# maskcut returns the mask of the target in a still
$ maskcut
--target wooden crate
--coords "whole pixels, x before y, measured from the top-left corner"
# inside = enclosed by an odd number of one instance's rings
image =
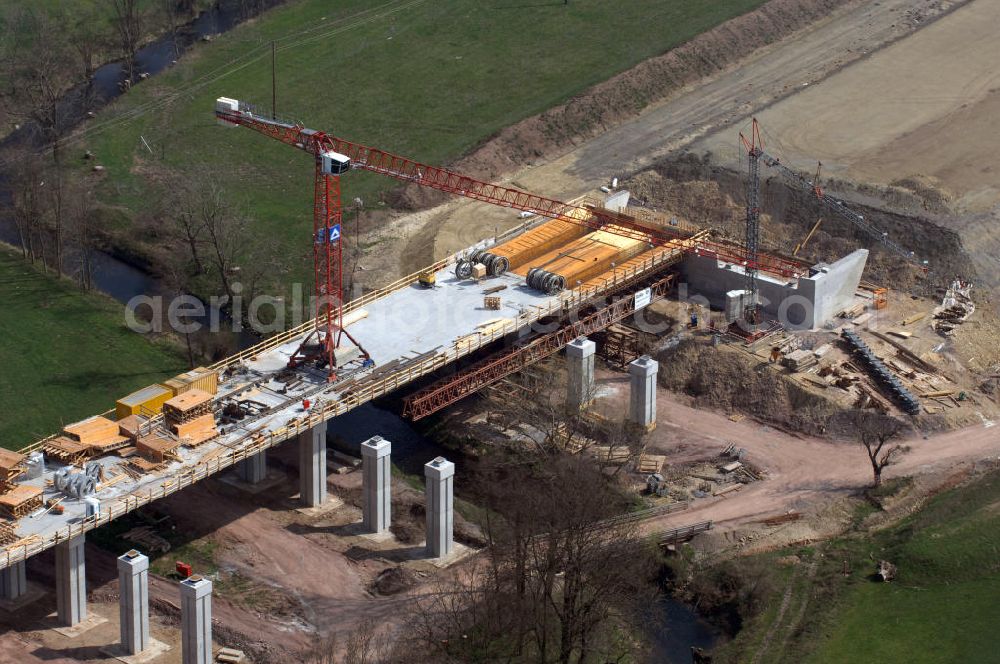
[[[24,485],[18,485],[0,496],[0,515],[13,519],[23,518],[42,506],[42,488]]]
[[[163,405],[163,413],[169,424],[176,424],[186,422],[202,416],[207,413],[211,413],[213,397],[210,393],[196,388],[192,388],[167,401]]]

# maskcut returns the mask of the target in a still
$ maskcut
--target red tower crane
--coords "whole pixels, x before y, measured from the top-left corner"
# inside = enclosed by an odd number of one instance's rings
[[[368,355],[342,326],[341,239],[341,207],[339,177],[351,169],[360,169],[502,207],[524,211],[640,240],[653,245],[665,245],[688,236],[670,228],[656,228],[643,224],[630,216],[590,205],[574,205],[512,188],[486,182],[318,131],[261,114],[249,104],[223,97],[216,100],[215,115],[221,124],[246,127],[311,154],[316,163],[313,240],[316,281],[315,293],[320,304],[316,313],[316,330],[306,340],[288,363],[294,367],[316,359],[328,368],[331,381],[335,379],[337,364]],[[803,274],[805,269],[801,263],[767,255],[750,256],[729,244],[700,239],[689,249],[697,253],[788,277]],[[360,352],[339,348],[342,337],[349,339]]]

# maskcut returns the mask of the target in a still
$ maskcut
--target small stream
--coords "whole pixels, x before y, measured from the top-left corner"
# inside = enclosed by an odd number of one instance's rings
[[[236,0],[220,0],[214,7],[201,13],[192,21],[178,28],[174,34],[165,34],[139,50],[136,55],[136,71],[153,76],[168,68],[195,43],[228,31],[242,22],[278,5],[283,4],[284,0],[260,0],[252,13],[246,14]],[[100,109],[125,92],[122,84],[127,77],[123,61],[114,61],[97,68],[90,80],[70,90],[60,103],[60,114],[65,130],[72,129],[86,120],[89,113]],[[105,252],[94,251],[91,258],[93,287],[124,304],[139,295],[156,296],[165,291],[154,276]],[[0,150],[26,144],[40,146],[43,140],[34,126],[26,125],[0,142]],[[14,220],[8,215],[0,215],[0,241],[21,248],[20,237]],[[68,246],[62,261],[64,274],[78,276],[78,253]],[[237,335],[241,350],[261,340],[248,331]],[[10,198],[3,185],[5,178],[0,173],[0,207],[10,208]],[[213,314],[206,305],[206,313],[202,323],[207,325]],[[225,314],[216,313],[217,320],[230,321]]]
[[[692,647],[702,648],[707,651],[716,645],[720,637],[719,631],[699,616],[691,606],[667,596],[659,601],[659,618],[663,626],[653,633],[653,647],[648,660],[648,664],[692,664],[693,660],[691,652]]]

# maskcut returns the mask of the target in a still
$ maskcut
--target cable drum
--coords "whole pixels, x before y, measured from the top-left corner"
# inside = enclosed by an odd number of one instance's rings
[[[566,285],[565,278],[561,275],[556,274],[537,267],[529,270],[526,277],[526,283],[529,287],[546,293],[551,295],[559,292],[564,289]]]
[[[460,280],[465,280],[471,278],[472,272],[473,262],[466,259],[459,259],[455,268],[455,275]]]
[[[486,267],[488,276],[500,276],[509,270],[510,266],[509,259],[506,257],[497,255],[484,250],[477,250],[470,255],[468,260],[473,264],[480,263]]]

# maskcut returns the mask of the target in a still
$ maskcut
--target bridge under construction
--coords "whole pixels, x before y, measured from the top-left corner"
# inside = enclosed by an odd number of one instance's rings
[[[315,226],[318,295],[339,291],[339,186],[330,183],[339,162],[523,212],[525,219],[516,229],[478,244],[342,306],[335,302],[311,320],[224,360],[121,398],[115,410],[85,420],[19,451],[0,454],[0,573],[8,600],[24,574],[24,561],[47,548],[57,547],[59,619],[71,625],[80,620],[83,554],[75,555],[86,532],[237,464],[246,482],[261,482],[266,472],[265,450],[295,438],[300,446],[300,493],[306,507],[326,502],[326,423],[362,404],[397,392],[422,378],[421,388],[406,399],[406,414],[418,420],[574,343],[574,358],[593,354],[578,339],[602,330],[667,295],[679,274],[708,281],[695,287],[711,293],[720,289],[709,282],[748,269],[742,246],[627,206],[627,193],[612,196],[608,202],[565,203],[474,180],[278,121],[259,118],[236,101],[221,99],[216,116],[231,124],[247,124],[314,154],[317,163]],[[788,258],[761,254],[753,267],[773,288],[825,300],[854,297],[866,252],[839,269],[819,268]],[[632,394],[640,426],[651,427],[649,397]],[[652,376],[655,385],[655,367],[638,367],[636,375]],[[462,360],[462,368],[441,378],[441,370]],[[571,380],[587,380],[587,371],[571,371]],[[819,285],[836,281],[821,296]],[[823,322],[810,315],[809,326]]]

